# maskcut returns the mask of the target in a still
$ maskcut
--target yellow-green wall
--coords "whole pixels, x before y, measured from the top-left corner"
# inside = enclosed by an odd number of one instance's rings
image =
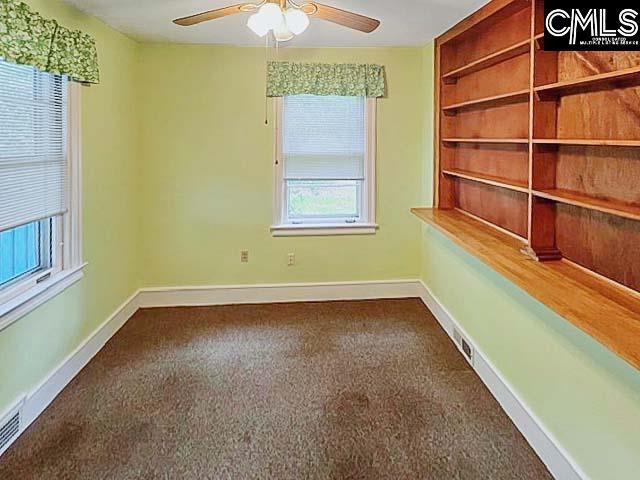
[[[140,263],[137,238],[140,234],[138,187],[139,150],[138,119],[136,107],[139,84],[137,74],[138,44],[98,22],[55,0],[30,0],[29,4],[43,15],[57,20],[65,26],[82,29],[96,37],[98,45],[102,79],[101,84],[82,89],[82,108],[84,257],[89,262],[84,279],[0,333],[0,413],[7,408],[23,394],[31,391],[95,330],[139,285]]]
[[[640,373],[604,347],[458,247],[443,235],[424,225],[422,233],[422,249],[423,261],[421,277],[433,294],[458,322],[516,393],[589,478],[601,480],[627,480],[640,478]],[[432,129],[426,120],[427,127],[423,153],[426,182],[426,205],[430,205],[433,179]],[[433,64],[433,46],[424,49],[425,83],[433,94],[432,69],[427,66]],[[427,99],[425,104],[427,109],[426,118],[433,117],[433,104]]]
[[[280,49],[279,59],[305,61],[378,63],[385,66],[388,82],[388,97],[378,100],[377,218],[381,230],[372,236],[272,238],[269,228],[272,220],[273,176],[273,121],[265,127],[265,49],[215,46],[194,46],[153,44],[142,46],[143,95],[144,220],[145,286],[156,286],[339,281],[417,278],[420,270],[419,225],[409,213],[409,208],[421,203],[422,102],[425,91],[422,81],[422,50],[418,48],[354,49]],[[250,250],[250,263],[240,264],[241,249]],[[296,253],[296,267],[286,267],[288,252]]]
[[[640,470],[640,374],[603,347],[407,213],[411,206],[431,204],[433,176],[433,46],[422,48],[352,49],[285,49],[278,52],[281,59],[336,62],[349,61],[382,63],[387,69],[389,96],[379,101],[378,220],[382,228],[376,236],[309,238],[272,238],[268,228],[271,222],[273,129],[264,125],[264,49],[247,48],[137,44],[99,22],[53,0],[30,0],[36,9],[70,27],[81,28],[97,37],[101,63],[102,84],[83,89],[84,216],[84,254],[89,263],[84,280],[0,333],[0,412],[36,386],[135,290],[142,286],[267,283],[420,278],[451,313],[526,404],[590,478],[608,480],[635,478]],[[249,248],[251,260],[246,266],[239,262],[239,250]],[[296,252],[298,265],[286,268],[286,253]]]

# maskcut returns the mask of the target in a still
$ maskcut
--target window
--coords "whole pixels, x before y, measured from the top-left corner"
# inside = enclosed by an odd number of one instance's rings
[[[0,60],[0,329],[81,277],[79,226],[79,198],[78,115],[77,111],[79,88],[65,77],[42,72],[32,67],[16,65]]]
[[[277,122],[274,225],[272,229],[275,235],[306,235],[368,233],[375,233],[375,100],[362,97],[299,95],[276,99]]]
[[[29,223],[0,233],[0,288],[5,287],[25,277],[52,268],[52,218]]]

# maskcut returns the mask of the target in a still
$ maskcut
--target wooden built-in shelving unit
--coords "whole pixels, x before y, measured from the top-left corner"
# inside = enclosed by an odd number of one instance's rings
[[[523,257],[521,252],[522,244],[519,240],[471,218],[456,210],[426,209],[412,209],[415,215],[445,235],[461,247],[510,280],[541,302],[609,348],[636,368],[640,368],[640,302],[636,296],[614,284],[603,280],[570,263],[561,261],[541,263]]]
[[[553,52],[544,50],[544,6],[542,0],[494,0],[436,40],[436,205],[439,210],[455,213],[456,223],[467,222],[475,228],[493,226],[500,236],[514,237],[519,246],[518,258],[529,265],[542,265],[531,258],[554,265],[554,278],[560,280],[563,272],[592,285],[603,285],[598,291],[624,299],[637,317],[640,306],[640,230],[640,52]],[[614,308],[607,312],[598,311],[615,323],[619,312]],[[618,353],[616,333],[604,343]],[[623,356],[640,368],[638,358],[625,351]],[[632,343],[640,349],[640,330],[635,330],[638,335]],[[466,235],[472,227],[456,230],[457,234]],[[553,288],[565,289],[559,281]],[[596,338],[606,338],[601,331]],[[575,268],[583,272],[574,276]]]

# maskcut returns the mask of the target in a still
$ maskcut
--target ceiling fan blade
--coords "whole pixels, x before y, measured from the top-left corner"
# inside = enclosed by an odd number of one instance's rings
[[[238,4],[193,15],[177,19],[173,21],[176,24],[182,26],[192,26],[204,22],[239,13],[242,13],[242,8],[244,4]]]
[[[312,3],[317,6],[317,12],[313,16],[324,20],[339,24],[346,27],[368,33],[370,33],[377,29],[380,24],[380,21],[375,19],[333,7],[313,2]]]

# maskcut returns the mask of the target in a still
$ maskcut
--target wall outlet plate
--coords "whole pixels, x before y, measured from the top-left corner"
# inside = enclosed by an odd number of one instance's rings
[[[248,263],[249,261],[249,251],[247,250],[242,250],[240,254],[240,259],[242,263]]]

